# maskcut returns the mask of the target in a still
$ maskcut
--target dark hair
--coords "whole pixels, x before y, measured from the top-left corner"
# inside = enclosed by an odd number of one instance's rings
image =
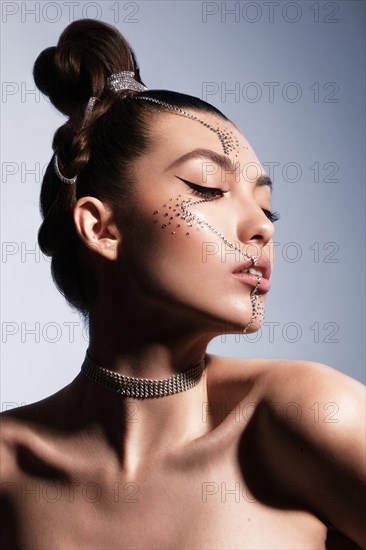
[[[85,321],[89,315],[91,301],[97,292],[96,280],[92,269],[87,269],[81,257],[81,245],[85,249],[76,231],[73,218],[73,208],[78,199],[84,196],[94,196],[109,205],[117,220],[124,214],[128,205],[133,174],[132,165],[134,160],[145,153],[149,144],[149,131],[151,127],[151,114],[161,110],[160,106],[149,101],[135,101],[136,94],[158,99],[176,107],[210,113],[228,120],[217,108],[196,97],[168,90],[151,90],[140,92],[123,91],[116,93],[107,90],[105,86],[106,79],[110,74],[122,71],[134,71],[136,80],[143,84],[135,54],[126,40],[116,28],[95,20],[83,19],[71,23],[61,34],[57,46],[48,48],[41,52],[34,65],[33,74],[36,85],[68,119],[55,133],[52,146],[57,155],[61,173],[66,177],[71,178],[77,175],[77,184],[67,184],[60,181],[55,172],[52,159],[47,168],[42,184],[40,199],[40,209],[43,220],[38,232],[38,242],[43,253],[51,257],[51,273],[56,286],[71,306],[81,313]],[[90,96],[98,97],[87,125],[82,130],[82,125],[86,106]]]

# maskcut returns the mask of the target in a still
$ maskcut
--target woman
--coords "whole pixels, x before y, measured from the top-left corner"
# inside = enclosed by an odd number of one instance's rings
[[[209,340],[222,333],[252,333],[260,329],[270,284],[275,213],[270,211],[271,183],[248,141],[235,125],[214,107],[195,97],[169,91],[149,90],[143,84],[133,51],[116,29],[100,22],[83,20],[68,25],[55,48],[44,49],[34,65],[35,84],[69,120],[54,134],[54,154],[46,172],[41,191],[42,224],[39,233],[40,249],[52,258],[52,274],[58,289],[89,324],[90,341],[79,375],[67,386],[45,400],[3,413],[1,454],[3,518],[1,548],[165,548],[246,549],[366,548],[362,508],[365,483],[363,460],[364,385],[324,364],[300,360],[234,359],[207,354]]]

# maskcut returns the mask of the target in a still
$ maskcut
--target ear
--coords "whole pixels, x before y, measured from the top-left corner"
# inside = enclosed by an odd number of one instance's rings
[[[73,214],[76,230],[80,238],[86,247],[107,259],[112,261],[117,259],[117,255],[118,247],[121,237],[119,230],[113,221],[113,216],[112,211],[109,205],[92,196],[87,196],[79,199],[75,205]]]

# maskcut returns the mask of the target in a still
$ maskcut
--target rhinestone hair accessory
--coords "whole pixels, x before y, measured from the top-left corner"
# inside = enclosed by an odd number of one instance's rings
[[[96,101],[99,101],[99,98],[92,96],[89,100],[87,106],[85,110],[84,116],[81,128],[82,130],[88,124],[90,117]],[[70,184],[75,184],[77,180],[77,175],[72,178],[67,178],[61,174],[58,164],[58,157],[56,152],[54,155],[54,168],[56,173],[58,177],[63,183]]]
[[[107,388],[127,397],[140,398],[155,398],[162,397],[185,391],[196,385],[200,380],[206,367],[206,364],[204,359],[184,371],[171,376],[165,379],[157,380],[125,376],[100,366],[95,363],[91,358],[87,349],[85,358],[81,368],[82,373],[94,381]]]
[[[111,91],[116,92],[123,90],[144,91],[148,88],[139,82],[134,78],[135,74],[133,71],[122,71],[122,72],[111,74],[106,80],[106,89]]]
[[[111,74],[106,80],[105,88],[116,93],[122,90],[142,91],[146,91],[148,88],[134,79],[135,73],[132,71],[122,71],[122,72]],[[68,178],[62,175],[58,163],[58,157],[56,152],[54,158],[54,165],[55,173],[62,182],[68,184],[76,184],[77,180],[77,175],[72,178]],[[92,96],[89,100],[86,108],[81,129],[83,129],[88,123],[93,109],[96,102],[99,98]]]
[[[92,111],[96,102],[96,101],[100,101],[100,99],[92,96],[89,100],[87,106],[85,110],[85,112],[82,125],[82,129],[88,124]]]
[[[62,175],[59,169],[57,153],[55,153],[54,156],[54,166],[55,172],[58,177],[63,183],[70,184],[75,184],[77,180],[77,176],[75,176],[72,178],[67,178]]]

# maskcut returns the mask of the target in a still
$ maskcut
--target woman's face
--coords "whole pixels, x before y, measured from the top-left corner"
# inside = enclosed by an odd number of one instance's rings
[[[232,273],[250,260],[246,254],[262,258],[270,258],[273,262],[273,224],[269,218],[271,191],[268,185],[256,185],[256,179],[266,174],[249,143],[234,125],[213,115],[191,111],[201,120],[228,132],[228,136],[233,138],[234,146],[225,152],[217,134],[199,122],[174,113],[158,114],[154,120],[150,150],[133,165],[136,182],[133,189],[135,198],[130,208],[129,222],[121,227],[119,262],[131,301],[135,292],[141,317],[145,314],[142,308],[155,308],[157,323],[160,315],[177,315],[199,325],[203,330],[219,326],[219,332],[238,332],[244,329],[252,317],[251,293],[254,285],[240,279]],[[206,149],[236,163],[236,172],[229,171],[208,158],[192,156],[184,161],[178,159],[196,149]],[[265,280],[261,282],[256,303],[260,311],[267,297]],[[261,320],[259,315],[249,332],[258,330]],[[194,216],[184,216],[181,205]],[[195,191],[186,181],[196,185]]]

